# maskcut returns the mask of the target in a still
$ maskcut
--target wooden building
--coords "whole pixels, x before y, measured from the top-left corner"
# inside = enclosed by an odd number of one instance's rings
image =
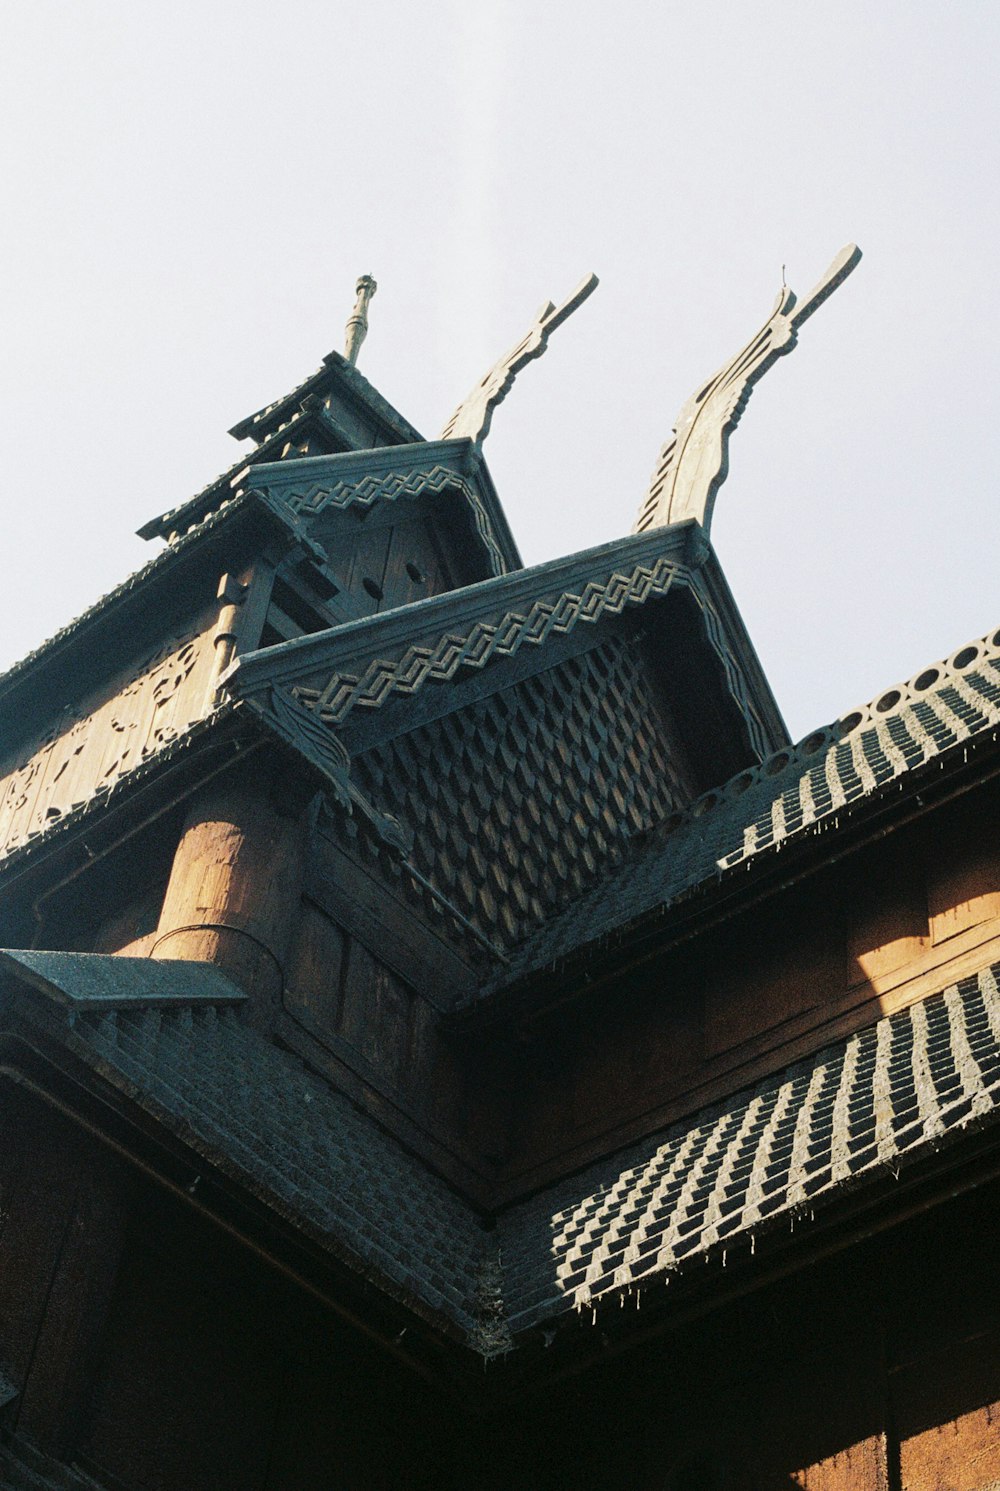
[[[983,1491],[1000,1483],[1000,1293],[995,1282],[1000,1188],[1000,632],[971,644],[798,743],[791,743],[699,515],[657,509],[671,455],[631,537],[524,569],[483,458],[483,427],[514,366],[487,389],[472,432],[427,442],[336,352],[292,394],[235,427],[255,445],[239,467],[142,531],[167,542],[150,564],[0,679],[0,1460],[3,1486],[121,1491],[584,1491]]]

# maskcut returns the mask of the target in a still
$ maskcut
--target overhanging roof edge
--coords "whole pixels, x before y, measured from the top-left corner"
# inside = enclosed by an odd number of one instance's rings
[[[239,692],[249,692],[260,683],[280,682],[299,673],[307,660],[335,646],[346,658],[409,643],[415,635],[432,634],[439,623],[443,630],[494,614],[500,607],[525,602],[543,590],[547,594],[577,582],[585,584],[602,560],[612,561],[616,555],[637,564],[645,557],[674,557],[680,569],[690,572],[686,550],[693,525],[690,521],[644,535],[633,535],[565,556],[431,597],[268,648],[240,655],[224,678]]]

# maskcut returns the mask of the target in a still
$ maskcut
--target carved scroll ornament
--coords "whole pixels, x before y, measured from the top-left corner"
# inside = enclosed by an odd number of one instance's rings
[[[842,250],[818,283],[800,304],[792,290],[783,286],[769,318],[745,346],[681,407],[672,436],[661,450],[648,493],[632,530],[636,532],[694,517],[708,530],[716,494],[728,474],[728,444],[755,384],[776,360],[796,346],[797,330],[854,270],[861,257],[860,249],[851,243]]]
[[[331,800],[349,814],[357,810],[371,825],[382,842],[403,856],[408,854],[412,846],[411,836],[395,816],[381,812],[357,787],[350,777],[350,756],[340,739],[309,710],[282,690],[272,686],[265,718],[272,730],[314,765],[324,778]]]
[[[381,811],[350,777],[351,759],[343,743],[313,712],[279,688],[271,686],[267,707],[256,705],[272,731],[312,763],[326,782],[328,803],[349,814],[356,812],[369,823],[382,843],[397,855],[409,876],[477,942],[499,961],[507,963],[507,956],[421,872],[412,859],[413,837],[411,832],[395,815]]]
[[[213,658],[212,644],[196,629],[150,654],[114,694],[66,707],[58,721],[18,759],[0,768],[0,858],[36,838],[90,801],[109,792],[124,777],[170,745],[206,713],[205,695]]]
[[[468,438],[478,444],[482,444],[489,432],[495,407],[506,397],[518,372],[530,361],[542,355],[546,349],[549,337],[592,292],[599,282],[597,276],[591,272],[558,308],[549,300],[540,309],[527,333],[479,382],[452,415],[442,431],[441,439]]]

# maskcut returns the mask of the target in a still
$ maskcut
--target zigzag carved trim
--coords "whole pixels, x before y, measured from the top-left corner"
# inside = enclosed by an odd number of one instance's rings
[[[494,575],[505,575],[508,567],[494,535],[489,515],[478,492],[462,475],[440,464],[429,468],[414,470],[406,473],[390,472],[380,476],[367,476],[355,483],[341,482],[332,487],[318,483],[290,494],[281,493],[282,500],[297,514],[304,513],[314,516],[331,507],[341,509],[356,505],[368,509],[377,502],[416,497],[425,492],[437,494],[449,489],[458,490],[471,506],[477,531],[489,554]]]
[[[428,681],[448,681],[463,667],[482,668],[495,657],[512,655],[523,645],[541,645],[550,634],[568,634],[578,622],[596,623],[602,616],[619,614],[625,606],[664,596],[685,567],[663,557],[652,566],[638,566],[629,574],[613,574],[605,584],[590,582],[579,595],[564,593],[556,602],[536,601],[527,613],[510,612],[497,623],[478,622],[466,636],[446,634],[432,647],[410,647],[398,661],[373,660],[363,675],[336,673],[322,690],[299,687],[294,690],[296,697],[328,723],[340,725],[355,706],[378,708],[394,693],[413,695]]]

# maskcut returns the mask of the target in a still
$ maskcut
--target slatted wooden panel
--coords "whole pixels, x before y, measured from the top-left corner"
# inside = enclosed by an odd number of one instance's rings
[[[452,589],[454,581],[432,525],[424,519],[405,513],[392,524],[372,522],[345,536],[342,523],[326,534],[321,523],[317,526],[317,537],[330,546],[329,570],[336,575],[342,586],[341,600],[359,615],[373,614]]]

